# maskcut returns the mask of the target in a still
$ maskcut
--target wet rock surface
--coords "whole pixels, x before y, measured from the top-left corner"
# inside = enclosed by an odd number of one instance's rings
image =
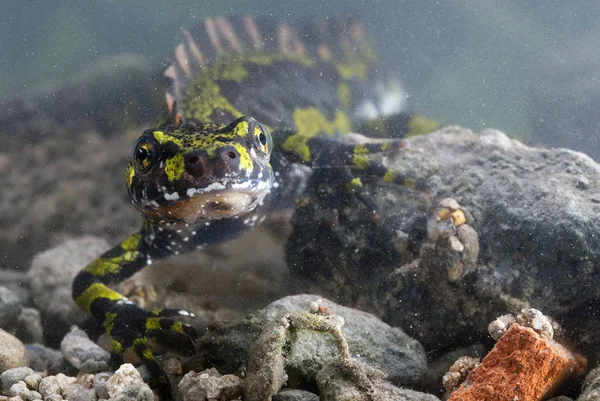
[[[567,150],[531,148],[509,138],[499,131],[487,130],[479,134],[457,127],[447,127],[432,134],[409,139],[409,148],[395,155],[387,154],[381,162],[399,173],[426,182],[433,190],[424,192],[376,181],[364,181],[367,191],[383,211],[384,223],[374,223],[362,204],[354,199],[336,197],[340,190],[331,187],[325,173],[313,175],[306,198],[296,211],[293,234],[288,245],[288,262],[290,269],[300,277],[308,277],[328,294],[346,304],[373,311],[391,325],[402,328],[421,342],[432,354],[487,340],[487,324],[496,317],[526,307],[539,307],[562,324],[593,359],[598,359],[597,335],[588,336],[596,319],[584,311],[597,307],[598,287],[588,284],[598,279],[600,262],[600,237],[596,232],[600,222],[599,166],[583,154]],[[476,267],[458,281],[433,259],[423,259],[420,251],[427,238],[426,222],[434,212],[440,199],[452,197],[472,215],[480,247]],[[405,234],[405,246],[401,253],[396,248],[398,232]],[[587,329],[580,323],[584,321],[593,321]]]
[[[348,343],[351,354],[364,363],[386,372],[388,380],[400,385],[407,386],[417,384],[426,370],[426,359],[424,350],[418,342],[412,339],[400,330],[389,326],[368,313],[344,307],[323,299],[320,303],[345,321],[341,330]],[[271,304],[263,310],[236,323],[228,325],[216,325],[200,340],[198,350],[204,360],[216,365],[219,371],[235,371],[248,363],[250,345],[257,340],[262,328],[286,313],[306,311],[311,303],[321,298],[313,295],[299,295],[284,298]],[[286,355],[285,367],[288,385],[299,388],[314,386],[314,378],[327,362],[336,358],[338,353],[334,341],[329,334],[303,329],[297,331]]]

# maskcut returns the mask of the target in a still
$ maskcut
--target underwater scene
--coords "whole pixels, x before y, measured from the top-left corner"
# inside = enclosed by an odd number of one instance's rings
[[[0,4],[0,401],[62,400],[293,401],[591,401],[600,399],[600,20],[600,3],[592,1],[363,1],[141,1],[30,0]]]

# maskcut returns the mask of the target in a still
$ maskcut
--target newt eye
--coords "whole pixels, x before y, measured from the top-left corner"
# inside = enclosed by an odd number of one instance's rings
[[[258,123],[254,129],[254,135],[258,142],[258,147],[265,155],[269,156],[272,150],[273,146],[272,138],[268,130],[262,124]]]
[[[155,166],[159,159],[159,144],[151,136],[144,135],[137,140],[132,156],[132,162],[137,174],[138,173],[146,173],[152,169]]]

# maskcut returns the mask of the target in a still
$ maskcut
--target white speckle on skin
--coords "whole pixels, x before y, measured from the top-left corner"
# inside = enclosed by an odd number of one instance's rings
[[[189,241],[189,237],[184,237],[183,240],[185,242]]]
[[[151,265],[152,263],[152,261],[149,257],[146,261],[147,266],[148,265]]]
[[[165,193],[164,196],[165,200],[172,201],[178,200],[180,198],[178,193],[176,192],[174,192],[170,194],[169,193]]]
[[[196,235],[197,233],[197,231],[192,231],[191,235]]]

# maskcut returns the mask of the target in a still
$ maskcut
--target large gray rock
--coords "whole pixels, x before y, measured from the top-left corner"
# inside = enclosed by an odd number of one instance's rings
[[[598,314],[589,313],[597,309],[600,287],[592,284],[600,277],[600,194],[599,188],[600,166],[584,154],[563,149],[545,149],[528,147],[495,130],[487,130],[478,135],[460,127],[447,127],[429,135],[409,138],[408,147],[396,154],[386,154],[378,160],[398,173],[426,182],[434,190],[423,192],[378,180],[363,180],[366,191],[381,208],[384,220],[378,225],[357,198],[345,196],[344,188],[336,188],[326,171],[318,171],[312,178],[303,203],[296,211],[293,234],[288,245],[288,263],[294,273],[319,285],[326,295],[344,304],[372,308],[390,325],[400,327],[434,353],[469,345],[488,338],[486,325],[497,316],[528,306],[538,308],[561,322],[576,342],[593,359],[598,358]],[[479,235],[480,250],[477,267],[463,278],[450,277],[445,267],[419,260],[421,248],[427,239],[427,221],[434,213],[439,200],[451,196],[473,215],[474,221],[471,225]]]
[[[14,368],[27,367],[29,363],[27,350],[22,342],[17,338],[4,330],[0,329],[0,373]]]
[[[370,314],[338,305],[330,301],[322,300],[320,304],[345,320],[342,332],[348,343],[351,355],[366,364],[384,371],[395,384],[410,385],[417,383],[426,371],[426,359],[423,347],[399,329],[391,327]],[[220,372],[235,372],[247,363],[249,350],[258,337],[262,329],[279,316],[296,312],[307,311],[311,303],[321,298],[314,295],[299,295],[287,297],[272,303],[263,310],[252,316],[235,323],[215,325],[200,341],[198,347],[203,359],[215,365]],[[316,375],[326,363],[339,357],[337,348],[330,334],[304,329],[291,332],[286,356],[285,369],[288,376],[287,384],[291,387],[300,387],[314,384]]]

